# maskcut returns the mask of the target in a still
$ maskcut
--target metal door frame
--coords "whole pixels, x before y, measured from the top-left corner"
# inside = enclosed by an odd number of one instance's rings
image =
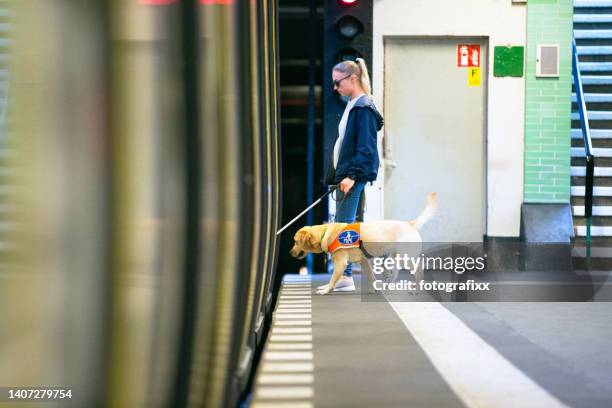
[[[386,103],[386,87],[387,79],[386,75],[387,57],[387,40],[409,40],[413,41],[424,40],[441,40],[452,41],[454,38],[457,42],[469,39],[476,39],[483,42],[483,46],[486,50],[486,61],[481,58],[481,78],[483,89],[483,169],[482,213],[482,225],[483,241],[487,235],[488,225],[488,169],[489,165],[488,158],[488,134],[489,78],[490,44],[490,35],[434,35],[430,36],[418,35],[414,36],[410,35],[382,35],[383,73],[382,89],[383,107],[383,117],[387,118]],[[381,163],[382,171],[379,177],[382,175],[381,188],[381,210],[384,218],[386,207],[385,197],[386,193],[385,188],[386,164],[386,151],[387,131],[386,127],[383,127],[383,136],[381,146]]]

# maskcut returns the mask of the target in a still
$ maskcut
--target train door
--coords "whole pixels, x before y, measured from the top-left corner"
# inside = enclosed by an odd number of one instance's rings
[[[484,200],[485,194],[485,147],[487,55],[486,38],[468,38],[418,39],[394,38],[385,40],[385,72],[384,105],[386,124],[384,150],[385,159],[384,210],[386,219],[412,219],[422,210],[428,191],[438,192],[438,213],[423,229],[423,238],[431,242],[467,241],[482,242],[485,226]],[[477,51],[478,62],[473,51]],[[469,46],[466,50],[461,45]]]

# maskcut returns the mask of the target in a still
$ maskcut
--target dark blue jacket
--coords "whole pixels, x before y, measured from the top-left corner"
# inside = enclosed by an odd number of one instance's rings
[[[370,96],[366,95],[359,99],[349,113],[344,138],[339,152],[339,156],[335,172],[334,184],[341,182],[345,177],[349,177],[358,182],[367,182],[376,180],[379,166],[379,157],[377,147],[377,132],[383,127],[383,118],[374,105]]]

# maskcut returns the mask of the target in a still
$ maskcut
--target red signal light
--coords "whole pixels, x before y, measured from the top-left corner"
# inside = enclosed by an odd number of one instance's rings
[[[351,5],[355,4],[358,0],[339,0],[340,4],[348,6]]]

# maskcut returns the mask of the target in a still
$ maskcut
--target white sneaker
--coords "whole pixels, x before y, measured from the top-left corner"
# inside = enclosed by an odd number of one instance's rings
[[[343,276],[337,281],[335,289],[334,287],[334,292],[344,292],[355,291],[355,287],[354,282],[352,277]],[[326,284],[324,285],[318,286],[317,289],[322,290],[328,289],[326,288],[330,285]]]

